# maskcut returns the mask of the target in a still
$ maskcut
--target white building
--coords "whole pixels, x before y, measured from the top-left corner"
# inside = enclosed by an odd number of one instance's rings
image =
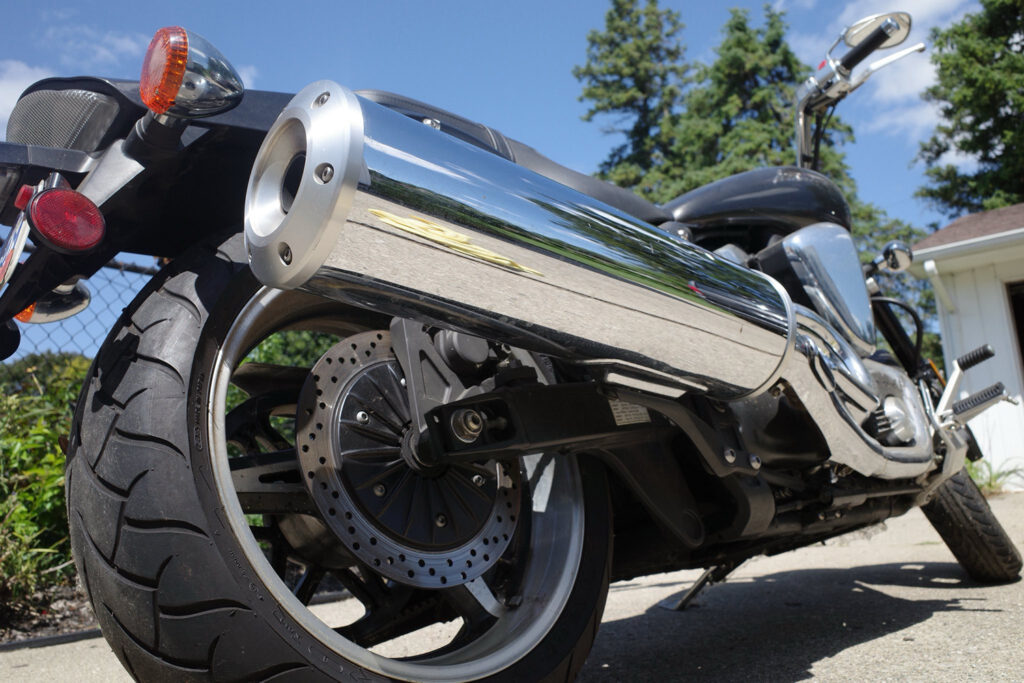
[[[1024,203],[1006,208],[965,216],[929,236],[913,247],[914,259],[911,272],[930,281],[936,296],[946,367],[950,368],[953,359],[987,342],[995,351],[995,357],[967,371],[963,386],[964,396],[1002,381],[1011,397],[1024,394]],[[971,421],[970,425],[987,459],[995,471],[1024,468],[1024,403],[1017,406],[1002,402]],[[1020,488],[1024,478],[1018,476],[1010,484]]]

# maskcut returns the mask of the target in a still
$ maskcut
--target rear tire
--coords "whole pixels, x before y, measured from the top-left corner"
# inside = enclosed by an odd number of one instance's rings
[[[988,503],[964,468],[941,485],[937,490],[934,498],[921,509],[964,569],[972,579],[985,583],[1003,583],[1015,581],[1019,578],[1022,567],[1021,555],[993,513]]]
[[[378,591],[364,607],[370,615],[380,600],[394,630],[419,628],[417,617],[392,609],[394,593],[409,595],[409,590],[374,575],[368,566],[317,565],[308,552],[285,545],[285,554],[303,560],[306,573],[296,585],[294,562],[286,572],[270,560],[265,542],[254,535],[277,516],[248,509],[236,490],[228,465],[223,388],[232,382],[239,360],[260,340],[281,329],[318,329],[341,337],[385,324],[387,319],[307,294],[262,290],[245,265],[240,234],[217,249],[197,248],[154,278],[124,312],[96,358],[84,386],[73,425],[66,480],[72,546],[78,570],[106,639],[130,675],[145,681],[226,680],[572,680],[581,667],[596,635],[608,589],[611,542],[611,511],[606,474],[594,460],[558,457],[535,464],[522,489],[533,492],[534,507],[524,504],[521,516],[529,519],[519,553],[509,549],[502,559],[523,569],[500,574],[503,583],[490,589],[513,606],[489,624],[470,623],[460,607],[475,617],[481,608],[442,590],[416,589],[413,602],[421,616],[434,608],[442,621],[454,610],[466,621],[467,636],[412,660],[392,659],[368,651],[372,644],[350,640],[308,608],[314,591],[302,592],[304,579],[334,572],[355,595],[365,586]],[[305,508],[301,518],[317,520],[315,511]],[[476,579],[487,585],[494,573]],[[282,394],[278,385],[266,397]],[[561,576],[555,584],[542,577]]]

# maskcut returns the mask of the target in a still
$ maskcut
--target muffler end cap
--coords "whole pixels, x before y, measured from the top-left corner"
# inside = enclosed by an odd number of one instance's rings
[[[363,165],[363,115],[358,99],[351,91],[328,79],[309,84],[289,102],[266,135],[254,162],[246,192],[244,234],[250,265],[257,278],[266,285],[286,289],[301,286],[321,267],[338,240],[355,195]]]

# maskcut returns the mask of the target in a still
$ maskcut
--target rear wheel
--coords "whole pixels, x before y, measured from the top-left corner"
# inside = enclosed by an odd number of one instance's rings
[[[1019,577],[1022,566],[1021,555],[993,513],[988,503],[966,470],[962,469],[938,488],[933,499],[921,509],[969,576],[977,581],[989,583],[1000,583],[1014,581]]]
[[[76,561],[105,635],[129,672],[143,680],[377,678],[408,680],[567,680],[576,675],[594,639],[607,593],[612,515],[603,468],[585,460],[537,455],[506,463],[480,463],[442,470],[418,471],[402,455],[409,439],[400,368],[388,348],[386,319],[304,293],[262,289],[239,263],[239,237],[222,252],[198,251],[155,279],[125,313],[98,356],[80,401],[69,456],[68,503]],[[285,352],[289,364],[245,362],[269,346]],[[322,346],[303,355],[297,347],[312,332]]]

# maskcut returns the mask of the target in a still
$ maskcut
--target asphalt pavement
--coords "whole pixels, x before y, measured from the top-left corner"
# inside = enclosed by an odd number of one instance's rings
[[[580,681],[792,681],[814,679],[829,681],[1024,681],[1024,582],[1001,586],[981,586],[968,580],[921,513],[917,510],[877,528],[771,558],[756,558],[737,569],[727,582],[711,587],[685,612],[672,612],[659,605],[678,599],[700,571],[683,571],[613,584],[596,644],[580,676]],[[55,646],[0,653],[0,681],[111,682],[130,680],[101,638]],[[1024,548],[1024,492],[992,498],[991,505],[1018,546]]]

